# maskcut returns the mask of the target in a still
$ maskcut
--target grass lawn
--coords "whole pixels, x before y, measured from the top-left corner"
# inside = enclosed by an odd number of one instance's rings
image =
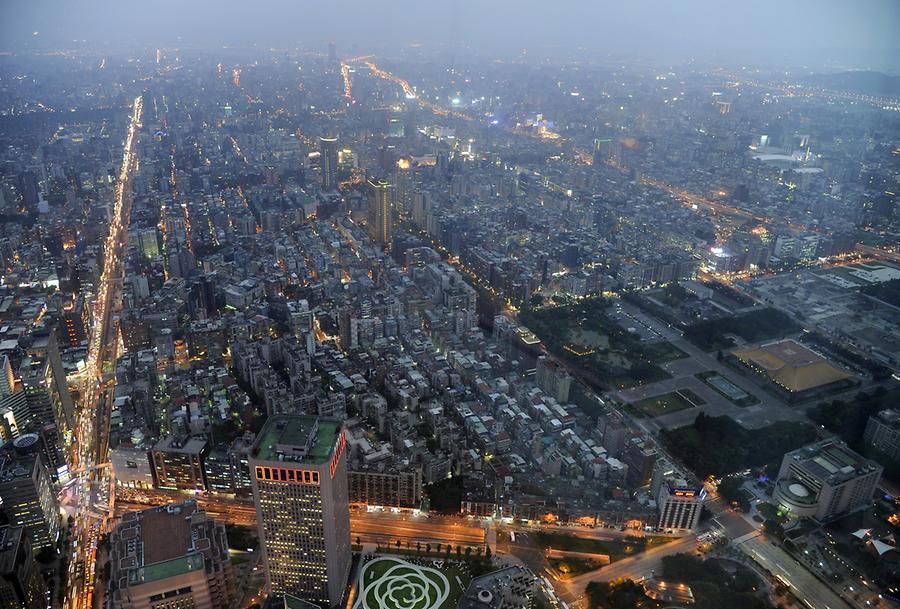
[[[650,417],[656,417],[675,412],[685,409],[705,404],[701,398],[689,390],[684,389],[635,402],[633,405],[639,411]]]
[[[643,344],[643,348],[646,355],[653,363],[657,364],[664,363],[687,357],[686,353],[668,341],[648,343]]]
[[[642,552],[653,547],[670,542],[673,538],[655,536],[637,537],[628,537],[621,539],[607,540],[579,537],[558,533],[538,532],[529,534],[541,548],[548,549],[608,555],[611,563]]]

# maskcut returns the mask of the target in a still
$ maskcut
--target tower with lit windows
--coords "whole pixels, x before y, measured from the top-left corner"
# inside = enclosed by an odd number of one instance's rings
[[[338,137],[319,137],[320,153],[320,165],[322,177],[322,189],[327,192],[332,191],[337,189],[338,150]]]
[[[328,607],[336,606],[341,602],[348,578],[351,561],[348,490],[345,449],[346,442],[340,421],[310,416],[272,416],[267,421],[251,451],[249,463],[260,538],[266,567],[266,588],[270,595],[283,596],[287,594]]]
[[[368,182],[369,191],[368,202],[368,231],[370,239],[386,249],[390,246],[392,239],[392,185],[387,181],[380,178],[370,178]]]

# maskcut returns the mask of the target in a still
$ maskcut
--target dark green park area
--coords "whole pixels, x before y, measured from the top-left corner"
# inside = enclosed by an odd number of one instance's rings
[[[680,411],[692,407],[704,405],[705,401],[689,389],[681,389],[676,391],[638,401],[632,405],[640,414],[652,417],[656,417]]]
[[[699,609],[766,609],[771,606],[759,597],[761,586],[760,578],[750,569],[735,562],[716,559],[705,559],[689,554],[678,554],[662,558],[662,572],[656,576],[671,585],[683,585],[690,588],[694,601],[690,606]],[[595,581],[588,584],[586,591],[589,609],[638,609],[664,606],[648,597],[642,585],[630,579],[621,579],[608,582]]]
[[[864,287],[859,291],[864,294],[878,299],[894,306],[900,306],[900,278]]]
[[[585,300],[574,304],[522,311],[519,315],[519,321],[535,333],[553,354],[575,367],[582,378],[597,386],[604,388],[624,388],[670,378],[669,374],[658,365],[685,356],[685,353],[670,343],[664,341],[646,342],[624,328],[608,315],[609,301],[600,298]]]
[[[725,318],[701,321],[690,325],[684,330],[684,337],[705,351],[724,350],[733,347],[735,343],[727,334],[737,335],[749,343],[784,337],[798,332],[801,328],[788,315],[770,307],[769,307]]]
[[[666,448],[683,463],[703,479],[711,474],[721,477],[744,469],[768,465],[780,461],[785,453],[815,440],[816,436],[815,430],[811,425],[800,422],[777,422],[758,429],[746,429],[728,416],[710,416],[700,412],[692,424],[675,429],[661,431],[660,438]]]
[[[865,443],[863,437],[869,417],[887,408],[895,407],[900,401],[900,388],[887,389],[882,386],[868,392],[862,391],[849,400],[836,400],[821,403],[808,411],[810,419],[836,434],[856,451],[879,462],[884,468],[884,477],[896,483],[900,483],[900,461]]]

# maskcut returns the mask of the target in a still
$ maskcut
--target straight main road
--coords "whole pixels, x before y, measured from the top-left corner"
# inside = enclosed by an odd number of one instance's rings
[[[93,609],[97,547],[105,522],[104,516],[98,515],[94,507],[99,503],[112,502],[110,468],[98,467],[106,458],[110,392],[114,381],[104,382],[103,366],[110,356],[115,357],[115,333],[110,331],[111,310],[121,293],[121,277],[132,199],[132,178],[137,165],[135,146],[142,113],[142,96],[133,100],[131,117],[125,142],[121,167],[115,187],[114,207],[104,250],[103,265],[92,315],[93,325],[90,331],[84,389],[76,418],[74,451],[72,455],[75,488],[78,499],[74,527],[71,536],[73,554],[69,566],[66,606],[71,609]]]
[[[849,605],[826,585],[818,579],[801,564],[781,548],[775,545],[762,534],[758,533],[736,545],[756,562],[774,575],[783,579],[797,597],[807,602],[809,606],[818,609],[849,609]]]
[[[486,539],[486,528],[484,524],[473,520],[458,517],[435,515],[415,515],[408,512],[375,511],[351,510],[351,537],[355,540],[358,536],[363,543],[378,543],[385,546],[393,545],[399,540],[404,547],[408,541],[413,546],[418,543],[435,545],[439,543],[466,546],[482,546]],[[216,519],[224,523],[256,527],[256,511],[253,502],[210,496],[196,497],[200,507]],[[117,514],[185,500],[187,496],[172,492],[153,490],[136,491],[119,489],[116,504]]]

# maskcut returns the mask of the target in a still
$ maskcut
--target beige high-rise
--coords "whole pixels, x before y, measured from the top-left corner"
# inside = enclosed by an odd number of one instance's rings
[[[289,594],[325,607],[334,607],[342,601],[348,578],[351,561],[348,489],[345,448],[346,442],[340,421],[310,416],[272,416],[267,421],[252,449],[249,462],[260,537],[266,568],[266,586],[269,594],[281,596]]]
[[[369,178],[368,183],[369,192],[368,199],[368,231],[370,239],[387,249],[391,245],[393,231],[392,218],[393,211],[392,206],[392,185],[387,181],[380,178]]]

